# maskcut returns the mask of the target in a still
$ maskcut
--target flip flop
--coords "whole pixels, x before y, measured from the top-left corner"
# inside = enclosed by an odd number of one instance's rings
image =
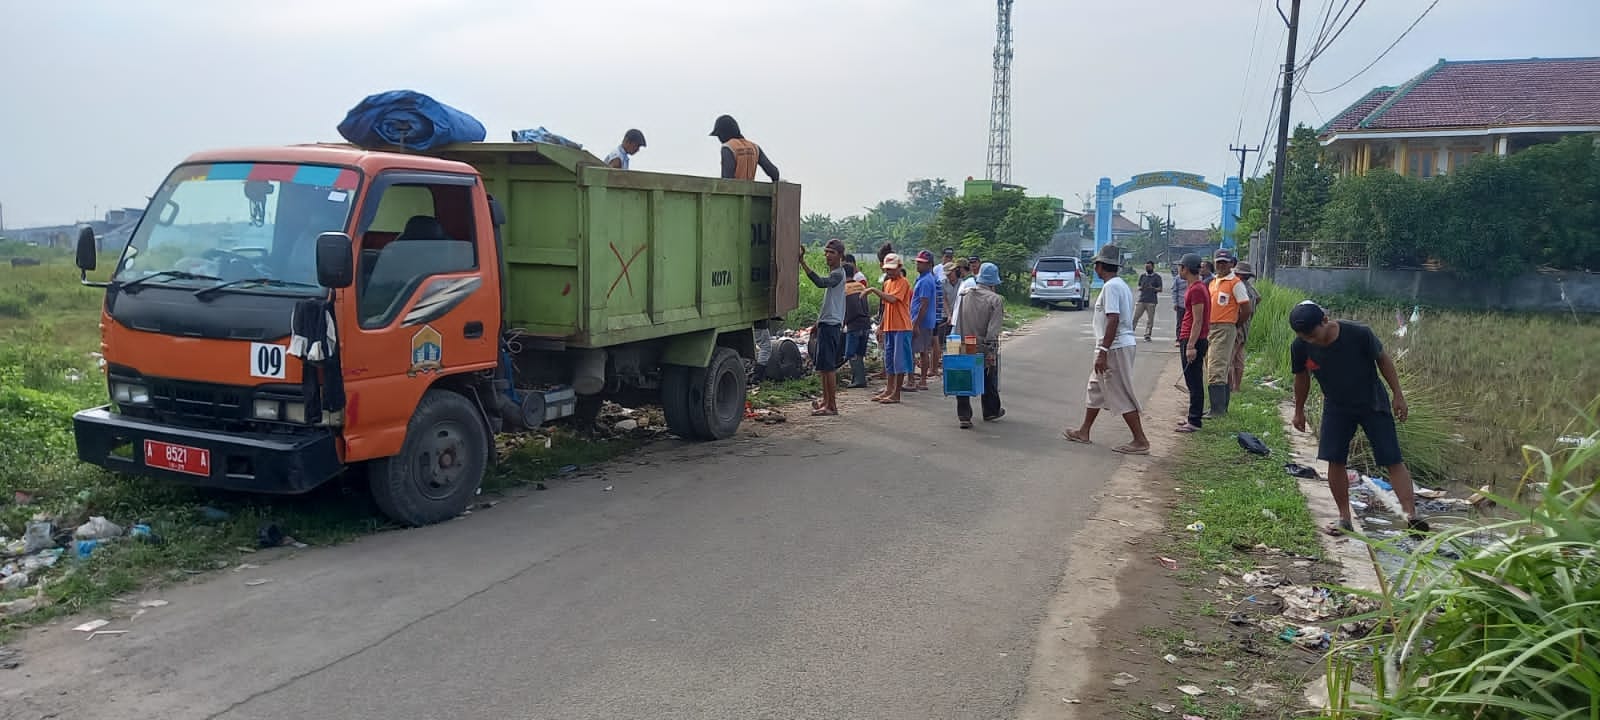
[[[1133,455],[1148,456],[1150,453],[1148,447],[1144,448],[1137,448],[1129,444],[1113,448],[1113,451],[1127,455]]]
[[[1075,430],[1070,429],[1062,431],[1061,438],[1070,442],[1085,444],[1092,444],[1090,440],[1087,438],[1078,437]]]
[[[962,420],[958,423],[961,429],[970,429],[974,426],[971,420]]]
[[[878,401],[881,404],[900,404],[901,402],[900,400],[892,399],[887,399]]]
[[[1348,533],[1354,533],[1354,528],[1352,522],[1341,519],[1337,523],[1328,525],[1324,529],[1325,534],[1334,537],[1341,537]]]
[[[1175,432],[1182,433],[1192,433],[1199,432],[1200,429],[1188,424],[1183,424],[1174,429]]]
[[[837,411],[818,408],[812,411],[811,415],[815,417],[834,416],[838,415]]]

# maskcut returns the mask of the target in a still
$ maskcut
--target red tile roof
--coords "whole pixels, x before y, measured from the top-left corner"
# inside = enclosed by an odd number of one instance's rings
[[[1120,213],[1113,213],[1112,226],[1113,232],[1139,232],[1143,230],[1141,226],[1131,221]],[[1091,231],[1095,225],[1095,218],[1096,216],[1094,212],[1089,212],[1082,215],[1084,223]]]
[[[1335,117],[1319,134],[1354,130],[1362,131],[1531,125],[1600,125],[1600,57],[1585,58],[1523,59],[1472,61],[1441,61],[1397,89],[1377,88]]]

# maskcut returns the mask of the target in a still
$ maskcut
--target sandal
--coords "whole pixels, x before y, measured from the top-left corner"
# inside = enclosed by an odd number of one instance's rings
[[[1200,428],[1185,423],[1180,425],[1174,429],[1175,432],[1182,433],[1192,433],[1199,432]]]
[[[1070,442],[1085,444],[1092,444],[1090,440],[1086,437],[1080,437],[1075,429],[1064,430],[1061,434],[1062,438]]]
[[[831,410],[823,408],[816,408],[810,414],[815,417],[833,416],[837,416],[838,412],[835,410]]]
[[[1130,444],[1126,444],[1112,449],[1116,452],[1127,455],[1135,455],[1148,456],[1150,453],[1148,447],[1140,448]]]
[[[1331,524],[1324,528],[1324,532],[1331,537],[1340,537],[1348,533],[1354,533],[1353,523],[1349,520],[1341,519],[1335,524]]]
[[[960,420],[959,425],[961,429],[970,429],[974,426],[971,420]]]

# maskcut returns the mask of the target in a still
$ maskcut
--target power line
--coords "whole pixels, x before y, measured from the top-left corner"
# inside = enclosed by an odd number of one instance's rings
[[[1319,46],[1314,48],[1307,59],[1302,64],[1302,71],[1309,70],[1311,64],[1315,61],[1338,39],[1360,11],[1365,4],[1366,0],[1361,0],[1336,31]],[[1307,75],[1302,72],[1302,81]]]
[[[1440,0],[1434,0],[1429,6],[1391,44],[1371,62],[1348,79],[1333,87],[1318,91],[1304,91],[1310,95],[1318,95],[1330,93],[1339,90],[1353,82],[1375,66],[1379,62],[1390,52],[1438,5]]]

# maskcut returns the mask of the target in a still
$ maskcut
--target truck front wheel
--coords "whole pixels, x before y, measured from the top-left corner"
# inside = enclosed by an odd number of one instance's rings
[[[698,373],[690,372],[688,405],[696,436],[703,440],[721,440],[735,434],[743,418],[746,396],[746,385],[743,364],[737,352],[729,348],[719,347],[714,352],[708,367]]]
[[[487,465],[489,444],[483,424],[473,403],[460,394],[434,388],[424,395],[408,425],[405,440],[398,455],[373,462],[369,475],[370,490],[379,509],[392,520],[408,526],[422,526],[450,519],[464,511],[480,486]]]

